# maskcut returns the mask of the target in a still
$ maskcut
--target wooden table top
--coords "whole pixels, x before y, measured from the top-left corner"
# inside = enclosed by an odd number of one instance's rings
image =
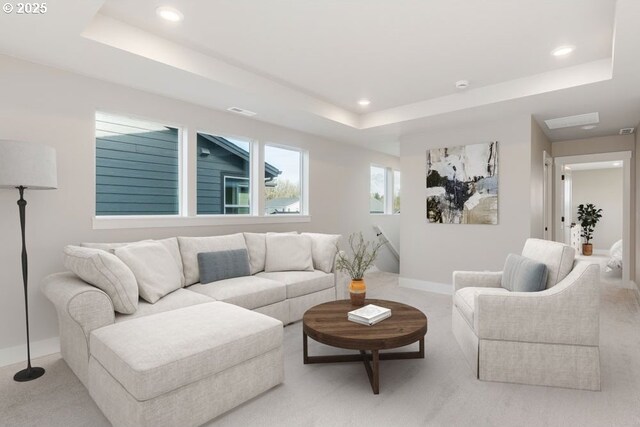
[[[411,344],[423,338],[427,331],[427,317],[420,310],[402,303],[384,300],[366,299],[365,305],[372,304],[391,309],[392,316],[372,326],[362,325],[348,320],[347,312],[360,308],[351,305],[349,300],[332,301],[315,306],[305,312],[303,319],[303,331],[310,337],[319,342],[339,348],[363,350],[388,349],[395,348]]]

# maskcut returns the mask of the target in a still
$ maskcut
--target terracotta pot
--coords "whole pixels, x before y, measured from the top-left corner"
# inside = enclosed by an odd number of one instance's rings
[[[353,279],[349,286],[350,300],[352,305],[357,306],[363,306],[365,302],[366,290],[366,285],[363,279]]]
[[[593,245],[591,244],[584,243],[582,246],[582,254],[586,256],[591,256],[593,252]]]

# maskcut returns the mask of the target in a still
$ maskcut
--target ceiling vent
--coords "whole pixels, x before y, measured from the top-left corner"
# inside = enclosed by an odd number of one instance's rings
[[[228,111],[246,116],[255,116],[257,113],[247,110],[237,107],[231,107],[226,110]]]
[[[599,124],[599,115],[598,111],[593,113],[590,113],[578,115],[545,120],[547,127],[552,130],[585,125],[595,124]]]
[[[634,130],[634,128],[623,128],[619,130],[619,134],[622,135],[629,135],[633,134]]]

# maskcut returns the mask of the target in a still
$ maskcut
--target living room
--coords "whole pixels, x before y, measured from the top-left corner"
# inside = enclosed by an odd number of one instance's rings
[[[635,201],[640,197],[637,129],[640,124],[640,3],[633,0],[539,2],[473,1],[219,2],[93,0],[85,2],[30,3],[6,2],[0,15],[0,211],[2,294],[0,301],[0,425],[439,425],[623,425],[636,425],[640,419],[639,301],[640,265],[640,223]],[[187,322],[178,307],[159,309],[169,294],[187,295],[200,305],[221,304],[248,327],[270,327],[262,341],[220,353],[223,360],[236,357],[256,372],[274,372],[272,377],[242,375],[209,355],[195,374],[187,368],[161,387],[123,379],[124,369],[101,360],[121,351],[137,364],[146,353],[133,342],[163,332],[143,318],[166,317],[167,326]],[[379,250],[364,278],[367,299],[409,306],[425,319],[421,336],[399,344],[411,360],[391,360],[391,351],[331,344],[312,322],[315,307],[350,299],[354,272],[340,267],[340,257],[354,257],[348,236],[360,234]],[[154,298],[130,265],[138,285],[131,310],[90,279],[74,257],[95,256],[118,263],[131,257],[122,247],[87,250],[82,244],[113,244],[175,241],[182,283]],[[584,309],[529,307],[535,292],[515,302],[521,312],[569,338],[532,331],[534,339],[504,338],[525,330],[495,289],[485,296],[469,295],[471,306],[500,300],[482,317],[461,307],[465,287],[500,287],[501,276],[467,276],[453,272],[502,272],[510,254],[521,254],[546,264],[548,283],[540,294],[565,298],[588,276],[598,277],[585,286],[570,304]],[[587,241],[571,223],[583,224],[562,179],[573,166],[605,162],[618,171],[616,220],[607,206]],[[252,278],[287,282],[277,289],[241,301],[212,291],[215,282],[200,285],[199,254],[220,249],[196,239],[218,237],[225,252],[244,250]],[[468,175],[478,190],[460,210],[433,208],[448,186],[429,186],[442,157],[470,159],[488,149],[488,170]],[[204,345],[200,336],[186,334],[148,343],[158,355],[185,352],[170,341]],[[289,264],[310,260],[318,279],[302,290],[285,275],[298,272]],[[102,307],[97,299],[73,312],[79,289],[105,297],[113,309],[97,324]],[[188,388],[194,408],[162,399]],[[401,320],[404,308],[392,308],[391,318],[362,330],[362,334]],[[270,246],[304,239],[309,249],[306,260],[291,244],[269,252]],[[17,202],[21,185],[27,202],[24,241]],[[492,335],[476,323],[494,317],[507,324]],[[604,241],[602,232],[613,221],[623,235]],[[160,274],[164,263],[153,261],[147,271],[138,263],[141,275]],[[256,235],[262,236],[262,266],[254,265]],[[552,346],[553,357],[539,348],[499,346],[526,343]],[[571,326],[544,323],[556,314],[566,315]],[[592,238],[596,253],[589,257],[581,246]],[[216,327],[202,326],[198,332],[218,337]],[[207,325],[219,323],[218,314],[204,313]],[[571,252],[571,263],[547,258]],[[100,378],[114,380],[114,389],[100,387]],[[26,382],[13,381],[27,365]],[[261,346],[265,354],[241,359]],[[31,365],[45,369],[38,378]],[[361,356],[348,348],[372,351]],[[361,357],[360,364],[339,362]],[[20,247],[26,243],[28,266]],[[134,322],[142,329],[123,329]],[[215,381],[197,393],[204,381]]]

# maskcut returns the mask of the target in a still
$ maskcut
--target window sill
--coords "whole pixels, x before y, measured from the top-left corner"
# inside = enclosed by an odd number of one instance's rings
[[[191,217],[173,216],[107,216],[93,217],[93,229],[117,229],[150,228],[189,227],[197,226],[238,225],[272,224],[295,223],[303,223],[311,221],[311,215],[281,215],[261,216],[239,215],[206,215],[204,216]]]

